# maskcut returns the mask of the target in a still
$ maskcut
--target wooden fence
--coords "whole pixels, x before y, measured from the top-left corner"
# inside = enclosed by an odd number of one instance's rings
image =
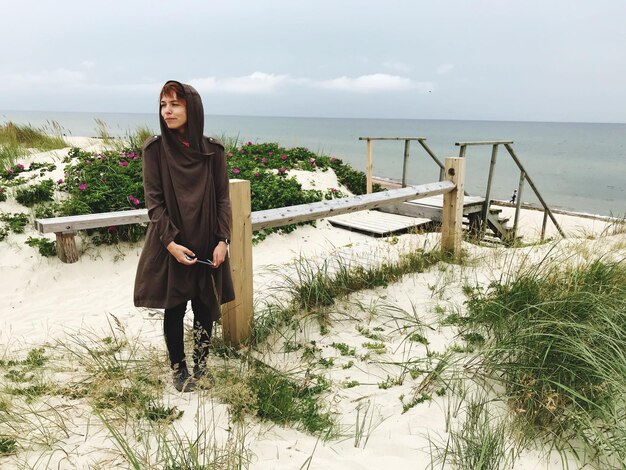
[[[315,220],[331,216],[364,210],[375,209],[383,206],[440,194],[444,194],[441,249],[458,257],[461,248],[465,162],[464,158],[446,158],[445,163],[445,179],[439,182],[309,204],[252,212],[251,203],[250,183],[246,180],[230,180],[230,192],[233,216],[231,247],[231,267],[235,292],[235,300],[223,306],[222,319],[224,338],[230,345],[238,345],[249,336],[252,320],[253,304],[252,231],[256,230]],[[137,210],[35,220],[35,224],[40,233],[56,233],[59,259],[69,263],[76,262],[79,256],[74,239],[77,230],[135,223],[149,222],[147,210]]]

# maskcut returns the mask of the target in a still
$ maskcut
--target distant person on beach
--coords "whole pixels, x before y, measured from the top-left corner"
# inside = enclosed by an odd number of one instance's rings
[[[509,202],[511,203],[515,203],[517,196],[517,190],[514,190],[512,194]]]
[[[134,289],[134,302],[136,306],[164,309],[164,337],[173,373],[173,383],[178,391],[190,392],[212,379],[206,365],[213,323],[220,318],[220,305],[235,299],[228,258],[229,254],[230,224],[232,216],[229,195],[229,182],[223,145],[216,139],[203,136],[204,112],[200,96],[192,86],[169,80],[160,91],[160,123],[161,135],[152,137],[143,144],[143,178],[146,204],[150,220],[145,244],[139,260]],[[193,329],[194,335],[193,374],[190,374],[185,357],[183,319],[190,300],[194,316]]]

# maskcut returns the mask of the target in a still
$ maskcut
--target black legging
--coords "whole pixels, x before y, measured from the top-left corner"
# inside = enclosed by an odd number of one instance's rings
[[[184,339],[184,328],[183,321],[187,305],[187,301],[177,306],[171,308],[165,309],[164,320],[164,334],[167,347],[172,368],[185,364]],[[200,364],[204,361],[208,354],[213,322],[211,321],[210,309],[197,299],[192,299],[192,310],[194,314],[193,332],[194,334],[194,352],[193,356],[195,364]]]

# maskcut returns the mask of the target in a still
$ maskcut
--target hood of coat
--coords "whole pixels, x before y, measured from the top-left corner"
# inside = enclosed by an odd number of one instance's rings
[[[186,130],[187,139],[192,150],[203,153],[207,153],[206,145],[203,140],[204,122],[204,112],[202,100],[198,92],[190,85],[181,83],[170,79],[167,83],[177,83],[184,89],[184,98],[186,102],[187,119]],[[171,149],[183,150],[181,141],[176,134],[167,125],[159,111],[161,135],[167,143],[167,147]]]

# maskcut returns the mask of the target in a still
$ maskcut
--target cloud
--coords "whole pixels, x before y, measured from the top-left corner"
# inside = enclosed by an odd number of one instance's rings
[[[186,80],[200,92],[205,94],[220,93],[249,95],[254,94],[272,94],[288,88],[295,89],[311,88],[319,90],[338,91],[353,93],[367,93],[398,92],[410,90],[425,92],[433,89],[434,85],[429,82],[419,82],[402,76],[378,73],[353,77],[344,76],[328,79],[315,79],[304,77],[295,78],[285,74],[275,74],[256,71],[248,75],[232,77],[221,77],[211,76]],[[0,75],[0,79],[5,85],[5,91],[30,91],[37,89],[49,91],[63,89],[81,90],[96,93],[116,92],[148,94],[158,92],[163,83],[150,80],[127,83],[100,83],[97,76],[89,73],[90,68],[95,67],[95,62],[85,61],[81,64],[82,70],[71,70],[63,68],[37,73],[28,73]]]
[[[81,66],[87,69],[89,69],[94,68],[96,64],[94,61],[86,60],[81,62]]]
[[[71,88],[83,85],[85,84],[86,76],[83,72],[61,68],[50,71],[44,71],[37,73],[13,73],[0,76],[0,80],[3,82],[5,87],[18,90],[33,88],[50,88],[54,87]]]
[[[269,74],[261,72],[255,72],[249,75],[238,77],[227,77],[223,78],[211,77],[193,79],[188,82],[200,92],[209,93],[223,92],[239,94],[268,94],[276,91],[281,87],[293,81],[288,75],[283,75]]]
[[[303,77],[293,78],[288,75],[272,74],[261,72],[255,72],[246,76],[220,78],[216,77],[196,78],[188,82],[202,93],[214,93],[221,92],[239,94],[267,94],[276,92],[281,89],[288,87],[308,87],[317,89],[363,93],[369,93],[414,90],[419,90],[425,92],[433,89],[433,84],[429,82],[417,82],[409,78],[381,73],[351,77],[344,76],[331,79],[322,80]]]
[[[329,80],[318,81],[313,83],[313,87],[329,90],[346,91],[350,92],[365,93],[404,91],[416,89],[425,92],[433,88],[433,84],[429,82],[417,82],[407,78],[388,74],[376,73],[378,74],[364,75],[354,78],[347,77],[345,76]]]
[[[438,75],[444,75],[448,73],[454,69],[454,64],[447,63],[439,66],[436,71]]]

